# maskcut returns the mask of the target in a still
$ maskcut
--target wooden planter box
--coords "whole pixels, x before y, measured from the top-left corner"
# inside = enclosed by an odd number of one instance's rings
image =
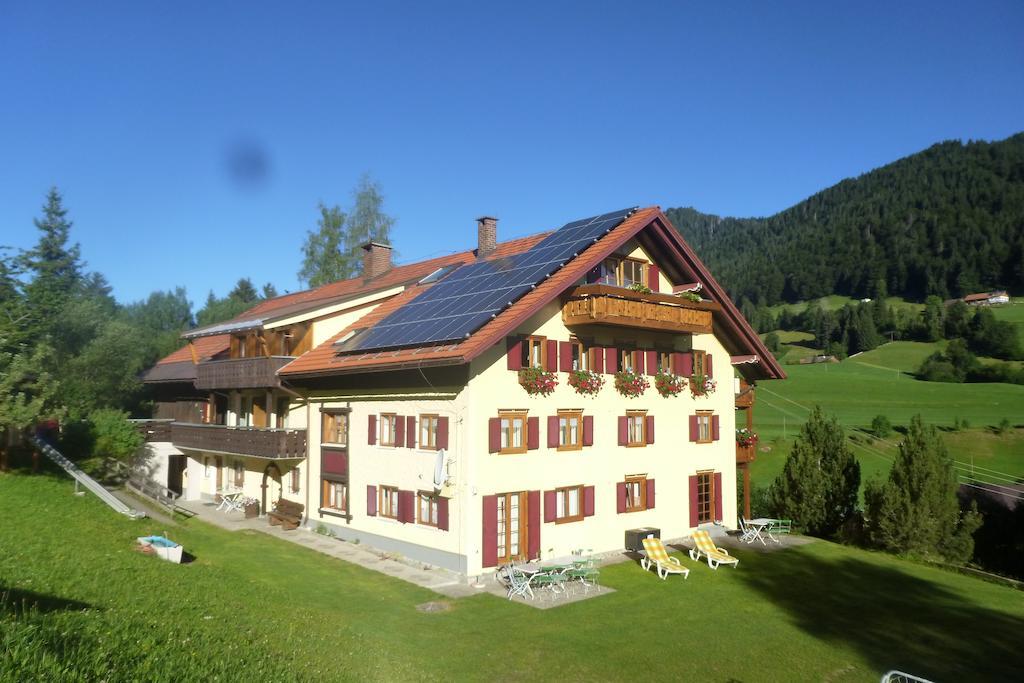
[[[253,503],[244,507],[244,514],[247,519],[251,518],[255,518],[259,516],[259,507],[260,507],[258,503]]]

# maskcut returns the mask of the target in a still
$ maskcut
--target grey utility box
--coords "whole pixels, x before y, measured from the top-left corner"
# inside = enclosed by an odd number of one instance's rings
[[[660,529],[652,527],[644,527],[631,529],[625,531],[625,549],[640,553],[643,549],[642,539],[652,536],[656,538],[660,538]]]

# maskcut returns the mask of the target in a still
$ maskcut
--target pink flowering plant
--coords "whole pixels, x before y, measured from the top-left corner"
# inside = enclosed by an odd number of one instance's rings
[[[624,396],[634,398],[639,397],[649,388],[650,384],[646,377],[628,370],[626,371],[620,371],[615,373],[614,385],[617,391]]]
[[[736,441],[739,446],[746,448],[755,446],[758,441],[758,435],[754,432],[746,428],[736,429]]]
[[[518,374],[519,382],[530,396],[535,395],[549,396],[554,390],[558,383],[555,373],[551,372],[547,372],[540,368],[536,367],[528,367],[520,370]]]
[[[676,396],[683,392],[687,384],[686,378],[670,373],[662,372],[658,372],[655,378],[655,387],[659,394],[664,397],[671,397]]]
[[[584,395],[595,396],[604,385],[604,377],[599,373],[586,370],[574,370],[569,373],[568,384],[575,389],[578,394]]]
[[[691,389],[694,396],[705,396],[714,393],[718,385],[715,380],[705,375],[695,375],[691,381]]]

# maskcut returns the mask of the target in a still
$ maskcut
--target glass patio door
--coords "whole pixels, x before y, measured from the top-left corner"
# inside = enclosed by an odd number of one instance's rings
[[[527,543],[526,514],[526,492],[517,492],[497,495],[497,559],[499,563],[522,560],[526,554]]]

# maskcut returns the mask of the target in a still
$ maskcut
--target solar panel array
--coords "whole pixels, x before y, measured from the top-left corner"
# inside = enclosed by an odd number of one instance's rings
[[[372,327],[339,344],[339,351],[366,351],[456,341],[467,337],[575,257],[587,247],[621,223],[637,209],[631,208],[575,221],[567,224],[525,252],[505,258],[478,262],[462,266]]]

